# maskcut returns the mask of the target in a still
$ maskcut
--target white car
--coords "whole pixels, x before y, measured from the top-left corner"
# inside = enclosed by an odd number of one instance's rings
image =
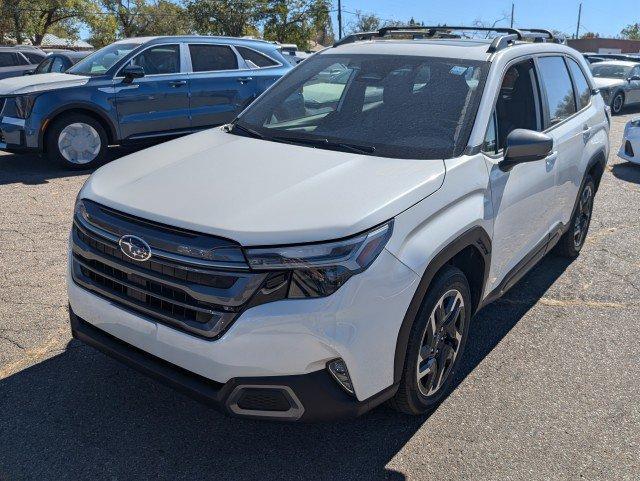
[[[70,245],[68,291],[73,336],[140,370],[232,415],[272,419],[311,421],[354,417],[386,401],[405,413],[420,414],[433,410],[451,390],[475,312],[507,291],[553,247],[568,258],[578,256],[587,235],[593,202],[609,153],[609,120],[586,63],[577,51],[553,42],[525,42],[521,30],[499,29],[496,39],[467,40],[450,38],[450,27],[434,27],[410,40],[389,29],[353,36],[307,59],[278,82],[226,127],[205,131],[138,152],[104,166],[90,177],[77,197]],[[338,68],[350,69],[349,79],[336,88],[331,73]]]
[[[640,164],[640,118],[629,121],[626,125],[623,137],[622,144],[618,152],[618,157],[635,164]]]

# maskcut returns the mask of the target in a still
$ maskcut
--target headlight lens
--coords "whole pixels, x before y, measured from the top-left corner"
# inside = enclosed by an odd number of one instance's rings
[[[28,118],[32,111],[35,101],[36,97],[33,95],[23,95],[15,98],[15,102],[16,112],[18,118],[24,119]]]
[[[324,243],[289,246],[245,249],[245,254],[252,269],[259,270],[291,270],[291,277],[288,298],[323,297],[332,294],[351,277],[367,269],[381,252],[391,236],[393,227],[393,220],[359,235],[342,240]]]

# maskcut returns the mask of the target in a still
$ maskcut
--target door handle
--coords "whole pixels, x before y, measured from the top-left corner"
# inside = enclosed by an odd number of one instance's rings
[[[547,166],[547,167],[552,168],[554,165],[556,161],[558,156],[558,152],[554,151],[545,158],[545,162]]]
[[[583,139],[585,143],[590,139],[591,133],[591,128],[588,126],[590,125],[585,124],[583,127]]]
[[[173,81],[169,82],[170,86],[171,86],[175,88],[183,86],[187,84],[187,81],[185,80],[175,80],[177,81]]]
[[[253,77],[241,77],[236,80],[242,84],[243,84],[247,83],[253,80]]]

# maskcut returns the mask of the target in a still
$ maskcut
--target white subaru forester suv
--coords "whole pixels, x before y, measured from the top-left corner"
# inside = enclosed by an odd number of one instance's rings
[[[285,420],[328,420],[356,416],[387,400],[402,412],[420,414],[433,410],[452,388],[474,313],[503,294],[551,249],[575,258],[585,242],[595,196],[609,153],[609,117],[582,55],[556,41],[549,32],[499,29],[494,39],[452,39],[454,28],[388,29],[354,35],[304,61],[247,108],[233,123],[149,148],[106,165],[90,176],[77,198],[70,244],[68,289],[73,337],[232,415]]]

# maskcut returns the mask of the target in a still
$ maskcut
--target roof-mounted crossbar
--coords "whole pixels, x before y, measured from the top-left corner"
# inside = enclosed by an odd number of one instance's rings
[[[562,44],[562,39],[555,37],[551,31],[544,29],[519,29],[504,27],[449,26],[445,25],[433,26],[413,26],[394,26],[384,27],[376,31],[356,33],[348,36],[335,43],[334,47],[358,41],[389,37],[396,35],[413,35],[413,39],[436,38],[461,38],[461,34],[454,34],[454,32],[470,31],[481,32],[494,32],[502,35],[495,37],[486,52],[493,53],[507,47],[517,41],[527,40],[537,42],[543,42],[548,41]]]

